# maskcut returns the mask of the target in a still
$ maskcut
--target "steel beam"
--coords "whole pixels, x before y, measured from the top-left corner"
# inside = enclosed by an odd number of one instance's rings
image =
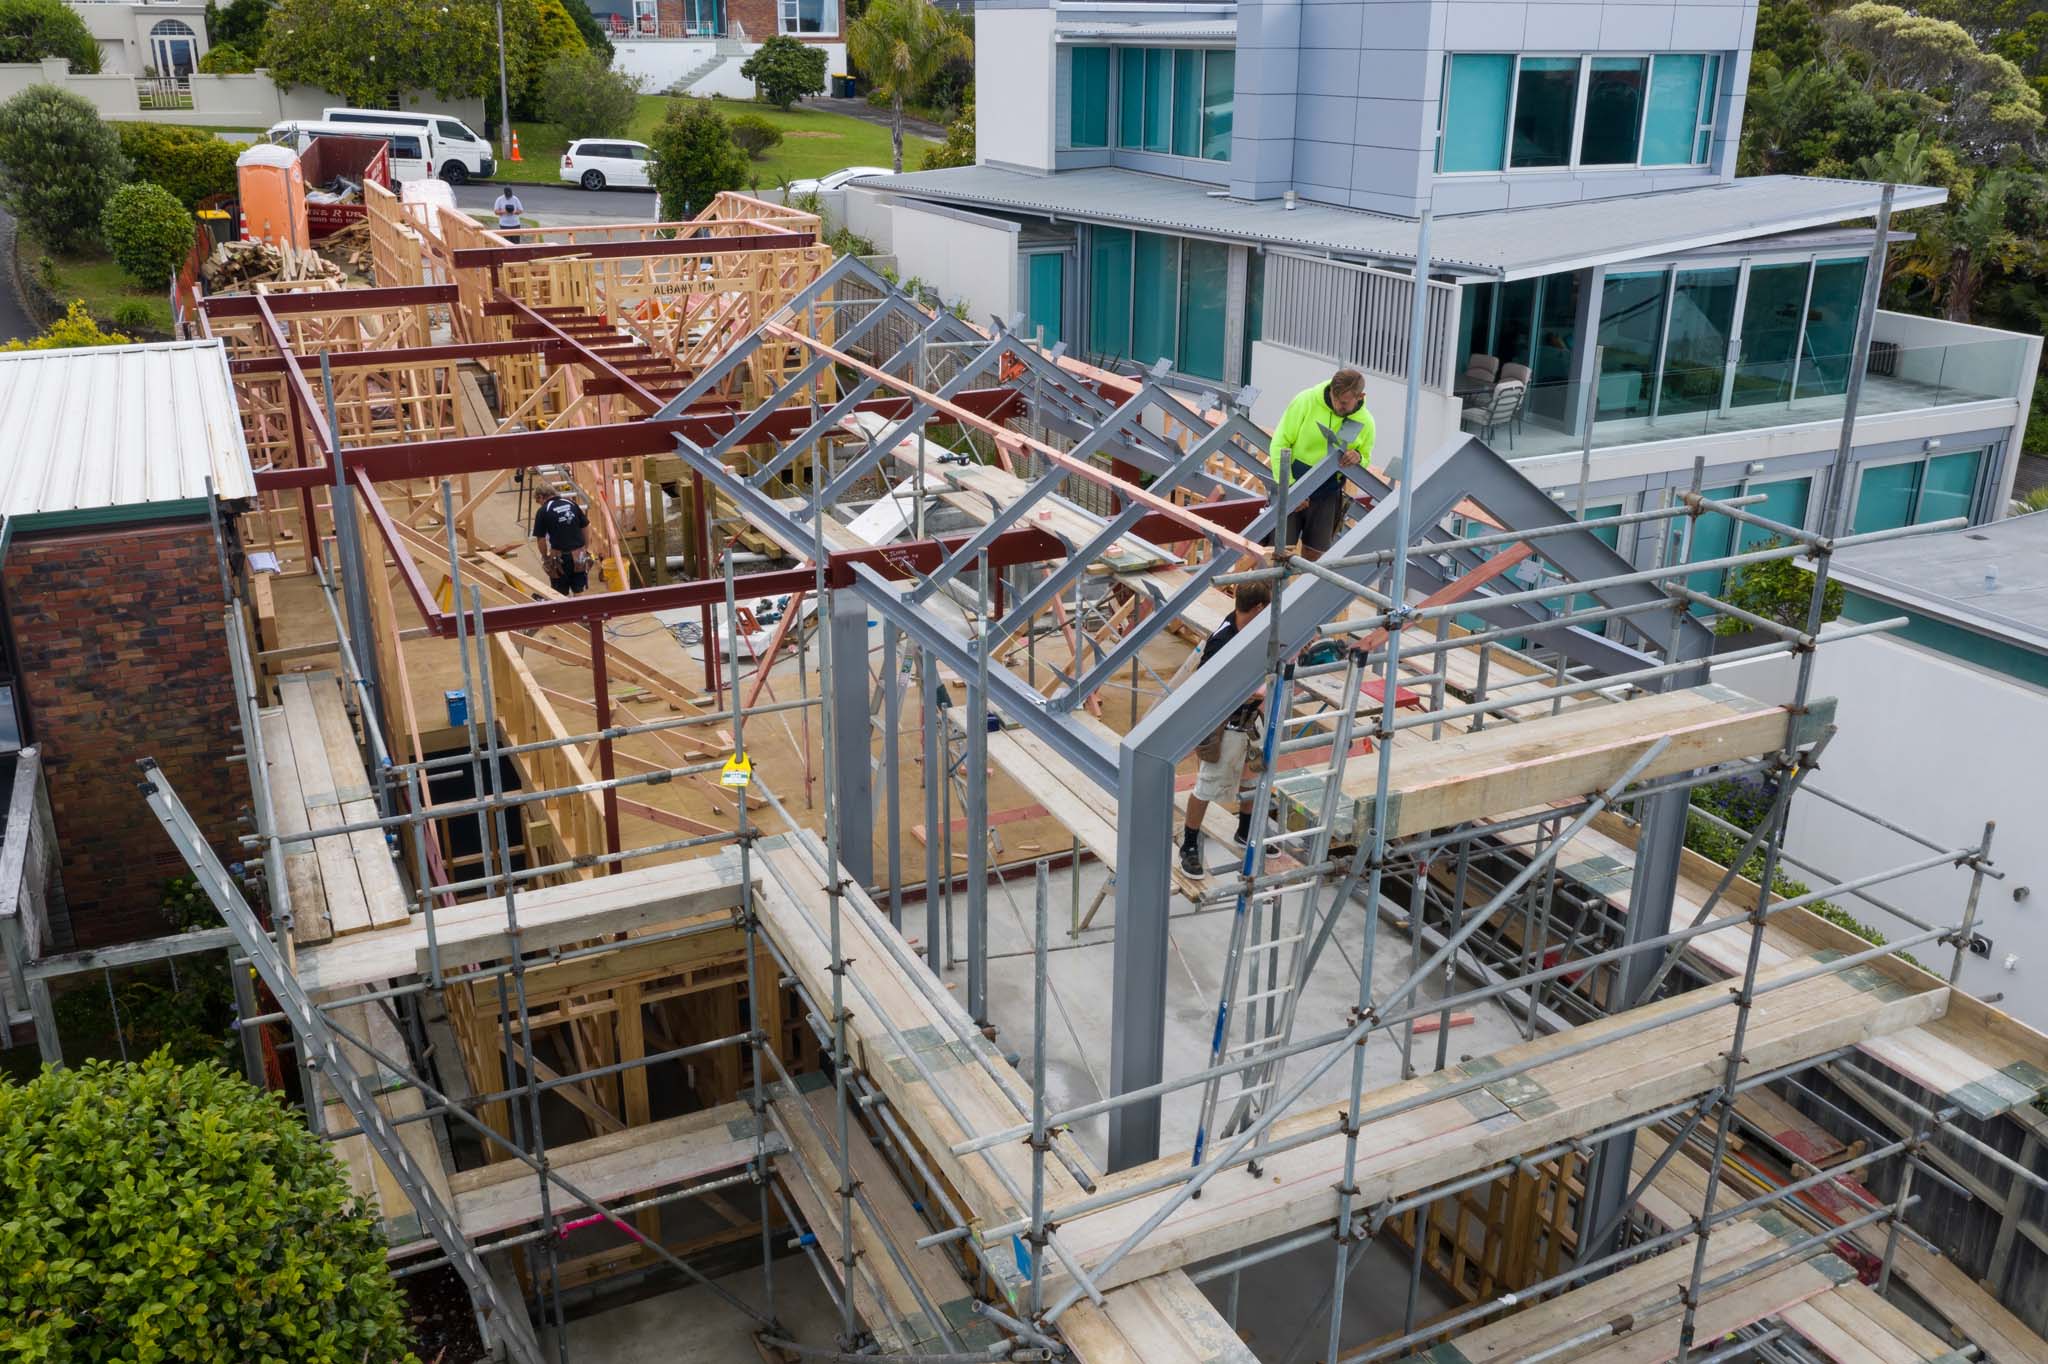
[[[856,592],[833,592],[825,625],[831,632],[830,655],[835,661],[826,699],[833,709],[833,752],[826,756],[834,770],[836,811],[840,831],[839,856],[850,877],[862,887],[874,883],[874,814],[868,649],[867,603]]]

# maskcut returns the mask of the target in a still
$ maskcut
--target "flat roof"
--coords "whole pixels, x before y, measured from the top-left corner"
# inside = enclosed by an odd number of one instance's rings
[[[1831,572],[1846,590],[2039,653],[2048,654],[2048,512],[2039,512],[1975,526],[1852,547],[1834,554]],[[1995,565],[1996,586],[1987,586],[1986,577]]]
[[[193,341],[0,353],[0,427],[8,454],[0,462],[0,512],[22,530],[55,525],[84,525],[203,510],[209,476],[219,499],[237,500],[255,497],[254,476],[221,340]]]
[[[1442,216],[1432,223],[1431,262],[1445,269],[1508,278],[1532,276],[1874,217],[1883,187],[1875,183],[1811,177],[1767,176],[1684,189],[1525,208]],[[1302,201],[1291,211],[1279,200],[1239,200],[1203,183],[1115,168],[1091,168],[1041,175],[987,165],[860,178],[854,184],[934,201],[1408,263],[1415,259],[1417,219]],[[1894,211],[1939,204],[1946,196],[1940,188],[1900,186]]]

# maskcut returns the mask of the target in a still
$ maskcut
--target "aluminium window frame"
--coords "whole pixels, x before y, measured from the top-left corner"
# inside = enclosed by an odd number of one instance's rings
[[[1067,55],[1065,141],[1055,148],[1060,151],[1127,153],[1172,157],[1180,161],[1230,165],[1234,150],[1234,118],[1230,149],[1221,157],[1204,156],[1199,149],[1205,144],[1202,123],[1201,95],[1205,92],[1209,58],[1220,52],[1236,57],[1236,48],[1231,44],[1187,42],[1168,44],[1145,42],[1089,42],[1059,44]],[[1123,63],[1120,55],[1124,50],[1157,51],[1174,54],[1166,63],[1167,116],[1163,150],[1124,143],[1122,136]],[[1072,138],[1074,89],[1072,54],[1078,50],[1098,48],[1112,53],[1109,65],[1106,141],[1101,145],[1076,145]],[[1172,94],[1174,74],[1180,52],[1200,53],[1203,60],[1196,73],[1197,108],[1195,115],[1194,144],[1198,150],[1192,155],[1172,151],[1178,114]],[[1236,83],[1233,75],[1232,102],[1235,108]]]
[[[1509,52],[1482,49],[1469,51],[1444,51],[1433,174],[1451,177],[1479,177],[1589,172],[1602,173],[1697,170],[1711,166],[1719,111],[1718,94],[1726,53],[1715,51],[1619,51],[1579,52],[1544,50]],[[1499,170],[1452,171],[1444,169],[1445,136],[1452,97],[1454,60],[1461,56],[1504,56],[1512,58]],[[1568,161],[1557,165],[1516,167],[1512,162],[1515,119],[1518,103],[1523,58],[1576,58],[1579,63]],[[1580,156],[1590,79],[1594,58],[1641,59],[1645,61],[1643,95],[1636,131],[1637,156],[1635,162],[1582,162]],[[1683,162],[1646,163],[1641,160],[1657,57],[1699,57],[1702,61],[1702,79],[1689,150],[1697,155],[1702,131],[1708,135],[1703,156]],[[1706,80],[1708,65],[1712,67],[1712,81]]]

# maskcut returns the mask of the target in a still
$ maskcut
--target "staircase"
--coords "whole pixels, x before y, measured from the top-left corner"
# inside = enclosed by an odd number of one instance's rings
[[[747,44],[741,39],[732,37],[720,37],[714,40],[714,53],[688,71],[669,86],[665,93],[674,96],[688,95],[695,84],[707,78],[731,60],[745,57]]]

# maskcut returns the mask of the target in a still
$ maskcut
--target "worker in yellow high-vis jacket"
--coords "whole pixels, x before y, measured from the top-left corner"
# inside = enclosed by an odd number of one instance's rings
[[[1290,489],[1329,455],[1332,432],[1338,436],[1340,463],[1356,467],[1370,462],[1375,439],[1375,421],[1365,407],[1364,375],[1352,368],[1338,370],[1327,383],[1304,390],[1290,401],[1272,435],[1270,446],[1274,478],[1280,479],[1284,459],[1292,459],[1288,474]],[[1299,540],[1307,557],[1319,558],[1335,538],[1345,495],[1343,475],[1336,473],[1304,501],[1297,501],[1290,490],[1289,505],[1292,510],[1275,546],[1291,545]]]

